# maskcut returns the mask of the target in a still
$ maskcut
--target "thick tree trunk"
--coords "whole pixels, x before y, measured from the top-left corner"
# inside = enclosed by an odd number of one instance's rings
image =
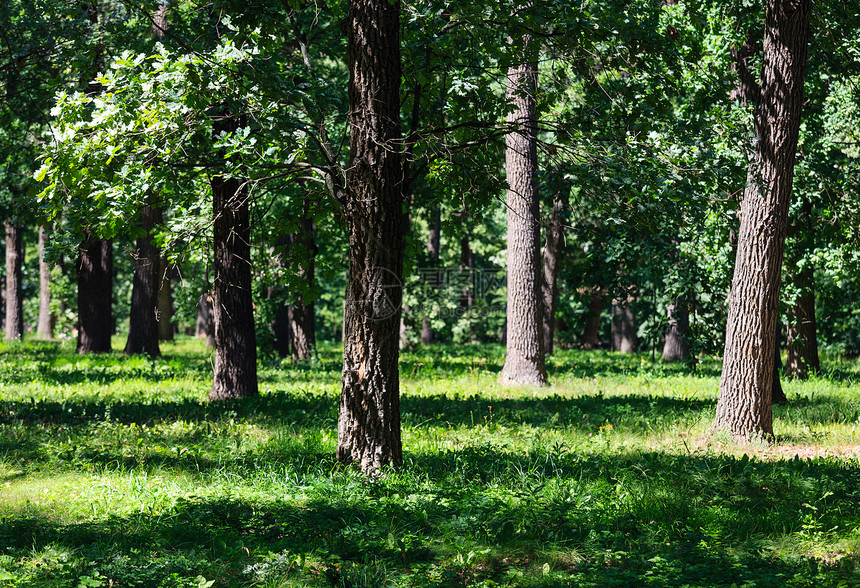
[[[567,196],[566,187],[562,186],[555,193],[553,199],[553,209],[546,228],[546,241],[544,246],[542,292],[544,309],[543,316],[543,332],[544,350],[547,355],[553,354],[556,321],[555,314],[559,288],[557,282],[559,263],[564,243],[563,239],[564,217],[567,204]]]
[[[146,204],[140,210],[140,224],[145,234],[138,238],[134,255],[134,268],[128,337],[124,352],[129,355],[144,354],[154,357],[160,357],[158,325],[158,302],[161,262],[160,251],[153,241],[153,230],[160,221],[160,211]]]
[[[347,174],[347,191],[344,211],[349,237],[349,275],[344,310],[344,362],[338,424],[337,460],[343,463],[357,463],[367,474],[374,474],[388,464],[401,465],[402,457],[398,359],[403,255],[403,179],[399,117],[400,57],[399,25],[400,3],[385,0],[350,0],[346,24],[348,39],[350,153],[351,161]]]
[[[24,331],[23,310],[23,275],[22,270],[24,253],[22,235],[22,230],[19,226],[8,219],[5,223],[6,251],[6,259],[5,336],[5,340],[21,340]]]
[[[737,439],[769,438],[773,435],[772,418],[773,362],[778,314],[779,290],[796,149],[802,108],[803,87],[809,31],[811,0],[768,0],[763,52],[762,79],[760,98],[755,110],[756,152],[750,168],[740,214],[741,221],[735,269],[730,297],[723,370],[713,430],[726,430]]]
[[[588,310],[586,314],[586,323],[583,333],[582,344],[582,348],[588,350],[597,348],[599,342],[601,316],[605,302],[605,296],[599,287],[593,287],[590,292]]]
[[[615,299],[612,304],[611,337],[611,346],[612,350],[624,354],[630,354],[634,353],[638,350],[637,323],[632,310],[630,298],[626,299]]]
[[[213,175],[210,181],[213,199],[213,266],[214,272],[213,295],[213,311],[215,327],[215,351],[213,383],[209,395],[209,400],[222,401],[258,395],[255,330],[252,295],[250,212],[247,191],[239,178]],[[226,115],[214,123],[214,134],[235,132],[240,126],[239,119]]]
[[[814,270],[811,265],[806,265],[803,269],[794,273],[793,279],[795,287],[799,290],[800,294],[795,303],[789,310],[789,319],[787,327],[787,358],[784,372],[786,377],[803,380],[807,379],[810,373],[817,372],[820,368],[817,339],[817,329],[815,315]]]
[[[507,77],[506,100],[514,107],[506,122],[509,128],[506,136],[505,167],[509,188],[507,192],[507,299],[506,358],[500,377],[500,382],[507,384],[545,385],[548,380],[545,364],[542,315],[539,196],[537,178],[537,121],[536,110],[537,64],[531,56],[535,53],[536,43],[527,37],[523,41],[523,63],[508,69]]]
[[[667,307],[667,316],[669,327],[665,335],[662,357],[662,361],[667,362],[682,361],[686,361],[689,351],[689,345],[686,339],[687,332],[689,325],[689,313],[686,302],[683,298],[679,298]]]
[[[435,269],[438,265],[438,261],[440,256],[441,238],[441,210],[439,206],[434,206],[431,211],[429,222],[428,241],[427,245],[428,259]],[[435,340],[435,335],[430,318],[425,316],[422,321],[421,340],[422,344],[432,344]],[[425,285],[435,289],[439,287],[438,281]],[[436,276],[438,275],[434,272],[429,275]]]
[[[48,340],[53,339],[56,319],[55,315],[51,312],[51,266],[43,258],[45,251],[45,247],[48,240],[47,233],[44,227],[39,227],[39,242],[38,246],[39,264],[39,311],[37,333],[38,338]]]
[[[162,257],[159,261],[159,269],[157,301],[157,328],[159,341],[173,341],[175,334],[175,327],[173,323],[173,303],[171,273],[171,268],[166,258]]]
[[[77,347],[78,354],[111,352],[111,337],[113,329],[112,301],[113,285],[113,252],[111,240],[87,238],[81,245],[77,265],[77,283],[78,289],[77,298],[79,322],[78,326]]]

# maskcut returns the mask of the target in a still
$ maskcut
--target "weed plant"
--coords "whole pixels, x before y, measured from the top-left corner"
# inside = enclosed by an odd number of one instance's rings
[[[684,367],[652,363],[649,357],[563,350],[551,359],[552,386],[544,389],[500,387],[496,381],[505,350],[496,346],[431,346],[402,356],[404,466],[372,481],[334,461],[341,350],[324,345],[309,364],[269,361],[261,366],[261,397],[231,404],[207,403],[212,360],[196,339],[163,345],[164,358],[153,360],[120,355],[78,356],[68,344],[33,342],[0,345],[0,587],[135,587],[186,588],[321,586],[360,587],[534,586],[860,586],[860,474],[856,442],[860,411],[857,361],[825,361],[825,373],[807,382],[784,382],[790,403],[775,409],[776,444],[741,446],[707,435],[716,399],[720,364],[706,359],[692,375]]]

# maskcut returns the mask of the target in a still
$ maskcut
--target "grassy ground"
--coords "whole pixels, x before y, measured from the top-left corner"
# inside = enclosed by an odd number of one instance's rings
[[[162,347],[166,357],[157,361],[120,356],[78,357],[57,342],[0,346],[0,586],[64,587],[377,586],[860,586],[860,477],[857,430],[860,423],[860,363],[827,361],[826,374],[806,383],[785,383],[791,405],[775,409],[777,444],[741,447],[707,435],[718,387],[718,364],[707,361],[696,375],[651,362],[649,356],[623,357],[602,352],[562,352],[551,360],[552,387],[542,390],[502,388],[495,383],[504,355],[500,347],[435,347],[402,356],[404,467],[373,483],[333,462],[340,361],[338,350],[324,347],[313,366],[265,363],[261,368],[261,398],[222,406],[205,402],[212,365],[197,341],[187,339]]]

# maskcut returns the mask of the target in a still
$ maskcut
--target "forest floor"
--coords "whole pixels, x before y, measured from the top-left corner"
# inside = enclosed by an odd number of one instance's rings
[[[774,408],[775,443],[739,445],[708,432],[716,400],[720,363],[708,358],[691,374],[683,367],[652,362],[650,355],[623,356],[606,352],[561,351],[550,360],[550,388],[505,388],[496,383],[505,351],[497,346],[429,346],[401,356],[404,467],[372,481],[334,461],[341,351],[323,345],[316,360],[303,366],[264,357],[260,362],[261,397],[220,406],[206,402],[212,361],[197,339],[163,345],[164,358],[154,360],[113,355],[78,357],[69,343],[0,344],[0,587],[157,587],[166,588],[326,586],[357,587],[537,586],[860,586],[860,362],[825,358],[823,373],[806,382],[784,382],[790,404]]]

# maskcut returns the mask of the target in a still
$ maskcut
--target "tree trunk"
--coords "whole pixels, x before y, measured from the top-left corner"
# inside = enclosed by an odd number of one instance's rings
[[[56,317],[51,310],[51,266],[43,258],[45,251],[45,247],[48,240],[47,233],[44,227],[39,227],[39,242],[38,246],[39,264],[39,311],[37,333],[38,338],[48,340],[53,339]]]
[[[511,384],[545,385],[548,380],[545,364],[542,315],[539,199],[537,177],[537,121],[536,112],[537,64],[532,58],[538,44],[526,36],[523,40],[523,63],[509,68],[507,75],[506,99],[514,107],[507,119],[508,131],[506,136],[505,167],[509,188],[507,192],[507,299],[506,358],[500,377],[500,383]]]
[[[349,237],[349,273],[344,312],[344,358],[341,396],[339,409],[337,459],[343,463],[357,463],[367,474],[374,474],[387,464],[402,464],[402,455],[399,386],[399,331],[402,294],[403,238],[403,181],[399,116],[400,56],[399,26],[400,3],[385,0],[350,0],[346,24],[348,39],[350,155],[344,211]]]
[[[158,337],[159,341],[173,341],[175,334],[175,327],[173,323],[173,303],[171,273],[171,268],[166,258],[162,257],[159,261],[159,270],[157,302],[157,323]]]
[[[811,0],[768,0],[763,52],[762,79],[759,101],[755,108],[756,152],[750,168],[740,214],[741,221],[733,281],[730,296],[723,370],[713,430],[726,430],[737,439],[768,438],[773,436],[772,419],[773,362],[778,314],[779,290],[796,149],[802,108],[803,87],[809,31]]]
[[[564,243],[563,239],[564,217],[567,204],[567,197],[566,186],[562,186],[554,193],[553,202],[553,209],[546,230],[546,239],[543,257],[543,269],[542,294],[544,307],[543,318],[543,332],[544,350],[547,355],[551,355],[554,350],[554,341],[556,321],[555,316],[559,288],[557,281],[560,257]]]
[[[779,333],[779,327],[777,327],[776,338],[774,349],[774,361],[772,391],[771,396],[772,400],[772,404],[782,405],[787,404],[787,398],[781,385],[779,371],[782,366],[780,354]]]
[[[611,336],[612,350],[624,354],[631,354],[636,352],[638,348],[637,325],[631,306],[630,298],[624,300],[620,299],[613,300],[612,307]]]
[[[582,348],[588,350],[597,348],[599,344],[601,317],[604,305],[604,295],[599,287],[593,287],[590,292],[588,309],[586,315],[586,322],[583,334],[582,344]]]
[[[247,191],[239,177],[216,174],[212,176],[210,182],[213,199],[213,267],[214,271],[213,294],[213,310],[215,329],[215,351],[213,383],[209,395],[209,400],[222,401],[258,395],[255,330],[252,295],[250,210]],[[226,114],[214,122],[213,129],[216,136],[223,132],[232,133],[240,127],[239,119]]]
[[[6,261],[5,340],[21,340],[24,331],[23,310],[23,275],[22,270],[24,254],[22,235],[22,230],[19,226],[8,219],[5,223],[6,247]]]
[[[808,264],[792,276],[795,287],[799,290],[800,294],[795,303],[789,310],[789,319],[787,327],[787,356],[785,368],[785,376],[794,379],[806,380],[810,373],[820,370],[817,339],[817,328],[815,316],[814,279],[814,268]]]
[[[427,250],[428,254],[428,259],[434,268],[437,268],[440,255],[441,238],[441,210],[439,206],[434,206],[431,211],[429,226]],[[424,316],[422,322],[421,340],[422,344],[432,344],[435,340],[435,335],[430,317]],[[435,279],[438,275],[435,271],[428,275],[434,276],[434,282],[425,286],[429,286],[435,290],[439,287],[439,282]]]
[[[272,347],[281,359],[290,357],[291,325],[290,307],[283,299],[282,287],[269,286],[267,293],[269,299],[276,299],[274,313],[270,325],[273,337]]]
[[[129,355],[146,354],[152,357],[160,356],[158,329],[158,302],[161,261],[160,251],[153,241],[153,230],[160,221],[160,211],[149,205],[140,208],[140,224],[145,234],[137,239],[134,261],[134,269],[128,337],[124,352]]]
[[[77,352],[81,354],[111,352],[111,337],[113,329],[112,301],[113,285],[113,256],[112,241],[104,239],[95,239],[88,237],[80,246],[77,268],[77,284],[78,288],[77,299],[79,320],[77,342]]]
[[[667,315],[669,327],[665,335],[662,357],[662,361],[667,362],[682,361],[686,361],[689,351],[689,345],[686,339],[687,331],[689,327],[689,313],[686,300],[681,297],[667,307]]]
[[[200,297],[198,301],[198,313],[195,330],[195,335],[199,338],[206,338],[206,348],[214,348],[215,344],[215,335],[214,320],[211,301],[211,293],[205,292]]]
[[[307,302],[308,298],[305,294],[299,294],[291,308],[290,317],[292,359],[298,361],[310,359],[316,346],[315,327],[315,307],[314,302]],[[315,262],[317,251],[314,234],[315,226],[309,210],[309,202],[305,200],[300,233],[293,236],[293,242],[305,250],[301,256],[305,263],[300,270],[300,276],[309,288],[313,287],[315,279]]]

